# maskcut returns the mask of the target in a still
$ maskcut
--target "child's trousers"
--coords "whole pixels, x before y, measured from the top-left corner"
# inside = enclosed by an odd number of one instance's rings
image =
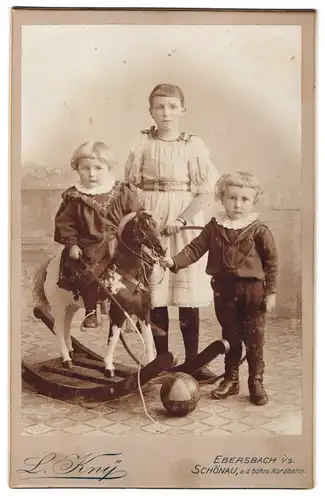
[[[230,343],[230,349],[225,356],[225,380],[239,382],[239,364],[242,354],[242,342],[244,342],[246,349],[246,353],[249,371],[249,378],[248,383],[250,388],[255,381],[263,382],[264,364],[263,354],[264,338],[265,316],[265,293],[264,284],[261,280],[253,279],[239,278],[232,276],[223,276],[217,275],[212,278],[211,283],[214,293],[214,300],[215,312],[218,320],[222,327],[222,337]]]

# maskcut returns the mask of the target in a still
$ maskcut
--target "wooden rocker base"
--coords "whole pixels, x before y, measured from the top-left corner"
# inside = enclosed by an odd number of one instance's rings
[[[102,401],[110,401],[124,397],[138,390],[138,368],[125,366],[120,364],[114,364],[116,376],[112,380],[104,376],[105,368],[102,356],[89,349],[72,336],[73,356],[73,368],[64,368],[61,357],[29,365],[22,360],[22,379],[43,395],[57,399],[80,399]],[[168,352],[159,356],[140,370],[140,386],[146,385],[162,371],[169,369],[173,364],[174,359],[172,354]],[[35,317],[42,320],[53,333],[54,322],[52,317],[45,308],[35,306],[34,311]]]
[[[114,364],[116,377],[112,380],[104,376],[105,368],[102,356],[92,351],[76,339],[71,336],[73,349],[73,368],[67,368],[63,366],[61,357],[30,365],[22,361],[22,379],[42,394],[57,399],[72,399],[79,398],[100,401],[111,401],[128,395],[138,390],[138,367],[130,367],[119,364]],[[229,349],[229,343],[224,340],[216,340],[209,345],[193,360],[174,366],[174,356],[168,352],[161,354],[154,360],[140,369],[140,382],[141,386],[150,382],[159,383],[171,372],[183,372],[192,374],[212,361],[220,354],[225,354]],[[47,327],[54,333],[54,320],[45,308],[39,306],[34,308],[35,317],[42,320]]]
[[[116,376],[112,381],[104,376],[105,367],[104,363],[94,359],[87,355],[79,353],[74,356],[73,369],[68,369],[63,367],[61,358],[56,358],[30,365],[22,361],[22,376],[23,380],[32,386],[40,393],[46,396],[57,399],[77,399],[103,401],[110,401],[124,397],[138,390],[138,372],[137,368],[129,368],[119,365],[115,365]],[[166,353],[161,355],[140,370],[140,383],[141,387],[149,382],[162,371],[168,369],[172,364],[174,356],[170,353]]]

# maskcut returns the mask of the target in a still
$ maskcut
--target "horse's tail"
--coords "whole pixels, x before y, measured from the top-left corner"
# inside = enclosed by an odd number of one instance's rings
[[[38,269],[35,275],[34,279],[33,294],[33,298],[36,305],[42,305],[49,309],[49,304],[45,294],[44,285],[47,273],[47,269],[49,264],[54,257],[52,256],[45,261]]]

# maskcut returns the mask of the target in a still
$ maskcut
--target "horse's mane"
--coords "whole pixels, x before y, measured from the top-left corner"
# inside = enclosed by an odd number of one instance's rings
[[[130,212],[129,214],[125,215],[121,221],[120,221],[117,232],[117,238],[120,238],[123,231],[128,223],[129,222],[136,217],[136,212]]]
[[[127,224],[133,220],[138,214],[138,212],[131,212],[126,215],[123,218],[120,222],[117,230],[116,237],[109,242],[109,249],[111,260],[113,260],[116,255],[119,240],[120,240],[123,232]],[[151,212],[149,212],[143,209],[139,212],[144,213],[151,214]]]

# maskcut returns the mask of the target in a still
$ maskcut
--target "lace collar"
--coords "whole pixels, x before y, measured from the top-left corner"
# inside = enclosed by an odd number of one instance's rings
[[[242,229],[250,225],[250,224],[258,219],[258,213],[251,213],[247,216],[241,219],[231,219],[225,212],[221,212],[216,215],[215,219],[218,224],[228,229]]]
[[[70,188],[61,195],[65,201],[70,200],[81,200],[82,202],[106,217],[108,212],[111,208],[112,204],[121,191],[123,184],[122,182],[116,181],[110,190],[107,184],[105,190],[101,193],[96,192],[96,194],[107,194],[103,198],[101,202],[99,201],[102,199],[94,197],[94,190],[89,194],[90,189],[85,192],[77,189],[78,184]]]
[[[115,180],[111,180],[111,181],[103,185],[91,188],[87,188],[80,184],[80,182],[77,182],[74,187],[80,192],[84,194],[93,195],[102,194],[107,193],[111,191],[115,183]]]
[[[153,126],[149,129],[141,130],[141,134],[146,134],[149,138],[153,139],[157,139],[162,141],[165,142],[174,142],[183,141],[188,142],[190,139],[191,135],[186,132],[181,132],[178,138],[174,140],[165,140],[158,137],[157,134],[158,129],[154,126]]]

